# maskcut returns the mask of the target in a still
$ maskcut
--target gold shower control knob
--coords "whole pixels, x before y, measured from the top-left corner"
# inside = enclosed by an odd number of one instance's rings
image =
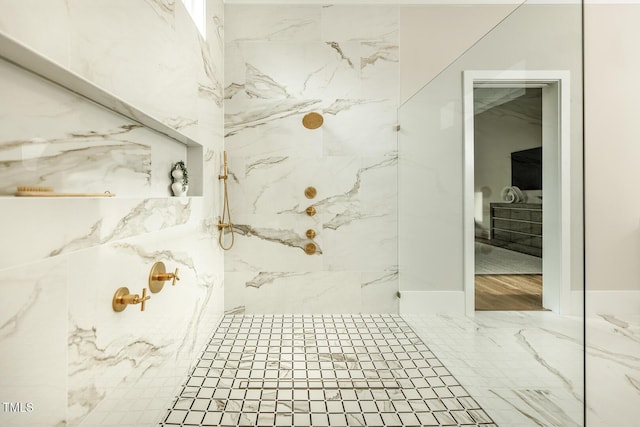
[[[308,229],[306,232],[306,234],[307,238],[311,239],[315,238],[316,234],[316,231],[312,229]]]
[[[145,311],[145,302],[150,299],[150,296],[146,295],[146,288],[143,288],[142,297],[137,294],[130,294],[128,287],[120,287],[115,293],[112,302],[112,307],[114,311],[119,312],[123,311],[129,304],[141,304],[141,311]]]
[[[307,215],[312,216],[313,216],[317,213],[315,208],[313,206],[309,206],[306,210]]]
[[[151,292],[156,293],[161,291],[164,285],[164,281],[172,280],[172,285],[175,285],[176,280],[180,280],[178,273],[179,269],[177,267],[174,273],[167,273],[166,268],[163,262],[156,262],[152,267],[149,276],[148,282]]]
[[[317,249],[316,245],[313,243],[307,243],[309,244],[305,245],[304,250],[306,254],[311,255],[315,254]]]
[[[317,194],[317,191],[315,187],[309,186],[311,187],[307,187],[304,191],[304,194],[306,198],[311,199],[315,198]]]

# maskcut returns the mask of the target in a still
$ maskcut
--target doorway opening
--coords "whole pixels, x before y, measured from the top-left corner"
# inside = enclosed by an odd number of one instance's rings
[[[465,207],[464,212],[465,303],[467,314],[472,316],[476,309],[503,310],[545,309],[560,312],[568,310],[571,285],[569,256],[571,245],[568,223],[570,217],[570,200],[569,76],[567,71],[465,71],[463,76],[464,96]],[[534,133],[530,136],[518,134],[517,127],[501,134],[495,132],[496,123],[491,123],[497,116],[506,114],[506,107],[517,107],[508,114],[521,115],[511,123],[522,125],[528,115],[540,114],[528,122],[539,121],[539,129],[532,123],[527,125]],[[498,157],[502,164],[499,171],[497,163],[476,175],[476,150],[487,136],[492,140],[487,143],[503,147],[489,153],[488,157]],[[488,180],[486,185],[477,186],[476,179]],[[539,103],[539,114],[532,110]],[[487,126],[493,129],[485,136]],[[536,171],[536,160],[542,168]],[[490,123],[481,123],[486,118]]]
[[[542,87],[525,86],[499,87],[492,85],[476,84],[474,88],[474,152],[475,240],[474,245],[475,267],[475,310],[486,311],[524,311],[543,310],[542,285],[542,215],[543,211],[542,162]]]

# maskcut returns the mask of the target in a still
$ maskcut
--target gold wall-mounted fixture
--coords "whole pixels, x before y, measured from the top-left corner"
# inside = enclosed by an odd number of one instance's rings
[[[316,129],[323,125],[323,116],[318,113],[312,112],[307,114],[303,117],[302,122],[303,126],[308,129]]]
[[[304,250],[306,254],[311,255],[315,254],[317,250],[317,248],[315,244],[313,243],[309,243],[305,245]]]
[[[310,186],[304,190],[304,194],[307,199],[312,199],[316,197],[317,193],[316,187]]]
[[[228,172],[227,155],[225,150],[223,153],[223,169],[222,174],[219,174],[218,177],[219,180],[225,180],[225,182],[228,178]]]
[[[123,311],[127,305],[132,304],[141,304],[141,311],[145,311],[145,301],[149,300],[151,297],[146,295],[146,288],[143,288],[142,297],[137,294],[130,294],[128,287],[120,287],[115,293],[112,302],[112,306],[114,311],[119,312]]]
[[[310,206],[306,208],[306,211],[307,215],[312,216],[314,216],[317,212],[315,208],[316,207]]]
[[[306,232],[306,234],[307,238],[311,239],[315,238],[316,234],[316,231],[312,229],[308,229]]]
[[[234,244],[235,238],[234,230],[231,218],[230,206],[229,202],[227,181],[228,177],[228,170],[227,155],[226,151],[223,151],[223,174],[218,176],[219,180],[223,180],[223,199],[222,216],[219,217],[217,227],[220,232],[219,235],[218,240],[220,247],[224,250],[228,250],[232,248]],[[223,231],[225,228],[229,230],[230,236],[230,241],[228,245],[225,245],[223,241]],[[227,222],[225,222],[225,218],[227,218]]]
[[[178,268],[176,268],[174,273],[167,273],[165,265],[163,262],[156,262],[152,267],[150,272],[148,281],[151,292],[156,293],[161,291],[164,285],[165,281],[172,280],[172,285],[175,285],[176,281],[181,279],[178,276]]]

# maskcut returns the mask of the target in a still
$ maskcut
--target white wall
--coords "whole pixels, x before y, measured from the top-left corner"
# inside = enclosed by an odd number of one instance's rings
[[[400,20],[400,87],[401,103],[405,102],[459,57],[506,17],[517,8],[517,4],[489,4],[483,5],[454,4],[450,5],[431,5],[405,6],[401,7]]]
[[[640,201],[635,186],[640,179],[638,164],[640,157],[640,132],[637,123],[640,112],[637,95],[640,91],[640,59],[636,42],[640,36],[640,4],[611,5],[587,4],[585,8],[585,172],[586,240],[586,311],[588,315],[586,334],[587,355],[586,364],[587,402],[588,406],[587,421],[589,426],[632,425],[640,416],[640,401],[637,388],[636,341],[637,318],[640,311]]]
[[[639,232],[640,203],[635,194],[635,185],[639,177],[638,160],[640,156],[639,131],[635,123],[640,112],[636,95],[639,91],[640,58],[635,41],[640,37],[640,31],[637,25],[640,15],[640,4],[613,5],[587,4],[585,8],[585,172],[586,242],[586,311],[587,315],[586,344],[587,421],[589,426],[632,425],[640,416],[640,401],[637,390],[637,366],[628,362],[636,359],[637,351],[634,329],[638,327],[633,323],[640,312],[640,238]],[[629,323],[620,319],[632,319]]]
[[[462,95],[461,82],[463,70],[571,70],[572,123],[571,132],[572,144],[575,148],[572,154],[572,181],[581,182],[582,135],[581,120],[581,15],[579,5],[525,5],[518,9],[402,106],[399,118],[402,128],[399,146],[399,266],[401,291],[437,291],[458,292],[461,298],[463,289],[462,188],[463,165],[462,142]],[[582,251],[576,251],[571,273],[578,288],[582,283]],[[580,212],[582,203],[582,188],[578,183],[573,190],[571,202],[575,212]],[[582,241],[580,221],[571,224],[573,237],[578,241]]]
[[[615,290],[640,291],[640,198],[636,196],[639,173],[638,161],[640,157],[640,132],[637,125],[637,120],[640,109],[636,95],[640,88],[640,57],[635,43],[640,35],[637,23],[640,18],[640,5],[636,4],[609,6],[592,4],[585,7],[585,79],[586,83],[585,104],[585,119],[586,219],[586,270],[588,290]],[[635,312],[640,312],[640,305]]]

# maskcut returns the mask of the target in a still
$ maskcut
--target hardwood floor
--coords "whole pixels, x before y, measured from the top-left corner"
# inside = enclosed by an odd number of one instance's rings
[[[542,275],[535,274],[529,274],[525,275],[475,275],[475,309],[483,311],[526,311],[545,310],[542,305]]]

